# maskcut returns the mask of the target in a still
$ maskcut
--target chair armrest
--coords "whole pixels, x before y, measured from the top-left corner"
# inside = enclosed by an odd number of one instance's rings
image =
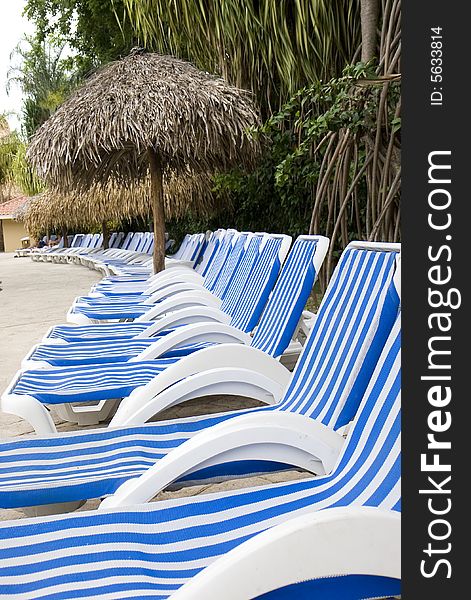
[[[235,600],[242,598],[253,598],[292,584],[324,578],[351,575],[367,575],[400,579],[400,514],[378,508],[350,506],[343,508],[331,508],[294,517],[253,537],[222,556],[192,578],[172,595],[172,600],[192,600],[196,598]]]

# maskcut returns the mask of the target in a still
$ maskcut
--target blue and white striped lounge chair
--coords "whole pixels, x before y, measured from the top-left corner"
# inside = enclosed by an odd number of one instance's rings
[[[64,251],[52,258],[52,261],[62,263],[73,262],[72,260],[79,256],[84,255],[88,255],[88,253],[95,251],[100,251],[103,243],[103,234],[96,233],[92,235],[90,245],[86,248],[80,247],[73,249],[64,249]]]
[[[153,235],[149,232],[136,233],[133,238],[133,242],[128,250],[123,250],[114,254],[107,253],[105,260],[95,262],[95,267],[105,273],[109,273],[113,266],[117,268],[122,267],[129,267],[134,264],[138,264],[150,260],[150,255],[153,249]]]
[[[170,273],[164,271],[158,274],[148,277],[141,275],[115,277],[110,277],[103,280],[92,288],[93,292],[99,296],[145,293],[160,279],[169,277]],[[198,280],[195,274],[201,274],[200,283],[204,282],[202,278],[206,273],[213,259],[218,251],[219,246],[222,240],[225,235],[232,236],[231,230],[226,231],[222,230],[218,230],[208,234],[207,242],[198,259],[191,267],[188,264],[173,260],[167,264],[167,267],[173,267],[173,276],[191,273],[195,276],[195,280]]]
[[[196,281],[202,282],[198,277],[199,270],[196,265],[194,270],[189,265],[189,263],[172,261],[173,268],[151,276],[140,274],[136,274],[124,276],[115,276],[107,277],[92,288],[93,297],[99,297],[141,294],[144,292],[151,293],[157,289],[160,279],[166,281],[184,273],[187,278],[190,273]],[[230,243],[236,231],[226,231],[224,248],[228,251],[230,247]],[[211,252],[211,247],[208,251]]]
[[[225,258],[230,248],[230,243],[236,233],[233,229],[222,234],[218,233],[211,238],[201,258],[201,263],[192,263],[184,262],[172,261],[169,268],[162,272],[152,276],[145,281],[139,281],[136,277],[116,278],[109,278],[101,282],[93,288],[93,297],[122,296],[145,294],[150,295],[159,289],[163,281],[167,286],[172,281],[191,281],[202,284],[215,255],[214,251],[219,248],[219,238],[224,235],[224,242],[218,254],[218,260],[221,267],[221,258]],[[213,275],[217,276],[217,269]]]
[[[212,288],[217,278],[222,279],[227,286],[227,279],[222,271],[225,259],[230,246],[230,242],[234,235],[234,231],[217,232],[207,248],[207,253],[193,271],[187,267],[176,267],[151,277],[144,282],[143,290],[148,289],[150,293],[173,283],[194,282],[198,284],[204,283],[208,290]],[[108,339],[118,337],[126,337],[141,332],[145,338],[145,329],[153,323],[142,322],[131,327],[131,323],[126,323],[126,327],[111,325],[107,325],[99,328],[95,327],[62,325],[52,327],[43,338],[45,343],[56,341],[78,341],[96,338],[101,339]],[[120,294],[133,290],[134,295],[136,293],[135,286],[140,284],[140,279],[133,277],[120,278],[112,277],[106,279],[92,289],[100,296],[114,296],[115,290]],[[213,315],[200,315],[201,319],[198,319],[198,315],[192,315],[193,321],[202,319],[211,320]]]
[[[108,248],[106,249],[100,247],[89,251],[88,253],[84,254],[75,255],[67,258],[67,262],[70,262],[83,265],[89,268],[95,268],[95,263],[97,263],[104,258],[111,256],[116,252],[120,250],[121,244],[125,241],[124,233],[120,232],[112,232],[108,241]]]
[[[86,253],[92,249],[99,248],[103,241],[103,235],[98,233],[91,235],[87,248],[82,246],[74,248],[64,248],[58,252],[52,253],[46,256],[45,260],[49,262],[63,263],[67,262],[67,258],[81,253]]]
[[[150,504],[134,504],[62,516],[46,517],[0,523],[0,596],[10,600],[47,598],[108,599],[124,598],[190,600],[269,598],[337,598],[355,600],[396,596],[400,593],[400,341],[397,321],[393,329],[361,404],[353,426],[330,474],[325,476],[258,487],[162,501]]]
[[[98,341],[124,339],[133,337],[144,338],[153,336],[172,324],[176,325],[181,322],[207,322],[214,321],[227,323],[230,319],[229,315],[201,305],[182,308],[178,314],[175,312],[164,319],[160,319],[158,323],[154,321],[147,322],[145,321],[110,324],[77,326],[65,325],[55,326],[50,329],[44,338],[44,343],[63,342]],[[218,246],[214,256],[201,273],[195,273],[202,282],[204,277],[205,287],[209,290],[225,290],[228,286],[242,257],[243,246],[247,239],[247,234],[237,234],[236,241],[237,245],[232,249],[229,261],[227,254],[235,232],[230,232]],[[323,257],[321,246],[316,249],[317,270],[322,263]],[[183,277],[187,275],[187,268]],[[190,281],[195,280],[191,276]]]
[[[152,273],[152,261],[143,262],[142,257],[133,257],[131,256],[124,259],[107,261],[105,263],[105,271],[116,274],[143,273]],[[166,259],[167,266],[174,264],[182,263],[192,265],[197,259],[204,243],[205,238],[205,234],[193,234],[190,238],[183,251],[178,254],[179,258],[177,261],[174,257]],[[139,251],[144,254],[152,254],[154,239],[153,234],[149,233],[143,247]]]
[[[92,295],[81,299],[82,303],[106,302],[107,297],[119,300],[128,300],[130,296],[145,300],[164,285],[168,287],[172,282],[189,281],[200,284],[206,283],[206,288],[210,290],[211,278],[205,282],[211,268],[213,272],[212,279],[216,278],[220,272],[210,263],[217,260],[221,269],[231,248],[231,241],[234,245],[238,237],[248,234],[239,234],[233,230],[225,233],[225,240],[218,253],[218,259],[214,258],[214,251],[219,245],[217,236],[209,243],[202,258],[201,263],[195,264],[194,269],[186,264],[175,263],[177,265],[140,282],[135,278],[125,278],[125,283],[107,280],[101,282],[92,288]]]
[[[56,246],[50,247],[42,247],[44,248],[34,250],[31,254],[32,261],[39,262],[46,261],[46,257],[50,254],[53,254],[64,250],[64,243],[62,239]],[[83,236],[75,245],[81,245],[84,241]]]
[[[240,393],[257,398],[255,371],[266,377],[269,366],[279,371],[272,374],[285,388],[276,404],[258,408],[140,425],[154,414],[155,408],[150,401],[132,414],[117,414],[118,428],[3,442],[0,446],[3,468],[0,472],[0,505],[6,508],[73,502],[113,494],[122,483],[140,476],[156,463],[198,434],[207,433],[206,446],[212,454],[221,454],[221,437],[211,435],[215,427],[243,416],[247,418],[239,433],[233,429],[231,438],[224,434],[223,441],[230,444],[220,465],[208,463],[182,475],[191,480],[204,481],[283,469],[294,460],[290,448],[281,441],[285,430],[279,426],[293,418],[299,434],[299,416],[310,417],[304,424],[314,420],[326,443],[323,462],[313,463],[309,456],[309,470],[319,473],[329,472],[329,460],[334,456],[338,434],[353,418],[398,312],[400,272],[395,270],[396,252],[345,252],[341,265],[337,268],[319,311],[317,319],[293,374],[261,353],[245,348],[234,353],[233,348],[204,350],[209,360],[202,360],[202,369],[190,371],[187,380],[176,380],[170,389],[163,383],[164,396],[177,401],[210,393],[208,382],[219,382],[214,393]],[[280,438],[272,438],[265,450],[260,446],[246,447],[251,443],[250,432],[261,418],[263,424],[276,421]],[[260,394],[259,399],[269,401]]]
[[[151,282],[158,278],[162,277],[164,272],[147,276],[145,274],[135,275],[123,275],[117,276],[113,275],[108,277],[97,284],[96,288],[108,289],[117,285],[122,285],[131,282],[140,282],[144,284]],[[194,268],[197,272],[198,268],[199,259],[193,263],[187,261],[175,259],[174,256],[181,256],[180,251],[182,247],[181,245],[178,254],[167,256],[168,261],[165,268],[170,267],[181,269],[188,271]],[[211,234],[208,245],[218,247],[220,242],[227,237],[231,237],[235,232],[235,230],[223,230],[221,229]]]
[[[274,348],[267,345],[267,352],[276,356],[285,351],[291,338],[297,337],[296,327],[301,317],[302,311],[311,291],[328,246],[328,239],[317,236],[302,236],[295,243],[283,267],[279,278],[274,287],[267,310],[268,316],[261,315],[258,337],[264,336],[268,340],[282,333],[284,337],[284,343]],[[156,337],[148,337],[156,330],[158,339],[176,329],[170,329],[169,321],[177,322],[179,326],[203,321],[210,322],[216,320],[205,316],[201,311],[192,316],[190,308],[179,314],[173,313],[171,318],[167,317],[163,323],[158,321],[149,327],[136,338],[112,339],[64,344],[40,344],[34,347],[21,363],[24,370],[53,366],[64,366],[124,362],[134,358],[138,360],[139,355],[144,351],[148,352],[152,344],[158,344]],[[231,305],[223,304],[234,319],[234,324],[243,330],[249,332],[253,329],[259,310],[253,308],[256,298],[251,292],[259,287],[254,279],[244,288],[244,298]],[[187,355],[187,348],[176,348],[169,355]],[[245,316],[251,311],[252,315],[248,321],[241,312],[242,300],[246,309]],[[299,353],[299,343],[290,347],[290,351]],[[266,266],[260,264],[259,271],[265,270]],[[264,295],[262,295],[259,305],[264,304]]]
[[[264,260],[279,249],[286,256],[291,239],[287,236],[262,234],[247,238],[245,234],[240,234],[234,245],[221,274],[217,276],[210,293],[207,285],[199,286],[191,282],[183,285],[178,283],[156,291],[149,297],[144,296],[119,298],[78,298],[67,314],[68,322],[83,323],[118,320],[130,320],[137,319],[145,321],[149,321],[178,308],[195,305],[211,306],[218,309],[222,299],[227,300],[236,294],[238,298],[256,260]],[[234,252],[237,262],[234,269],[230,269]],[[243,253],[245,240],[247,243],[247,251]],[[260,255],[257,259],[257,253],[260,246]]]
[[[119,233],[115,241],[114,246],[104,250],[100,248],[89,249],[87,253],[83,253],[78,255],[72,255],[67,257],[67,262],[80,264],[84,264],[88,266],[95,266],[86,261],[93,261],[94,257],[98,257],[102,255],[112,257],[117,256],[122,252],[130,248],[134,236],[134,232],[128,232],[125,236],[124,233]]]
[[[96,353],[93,349],[95,344],[76,338],[80,342],[73,345],[67,344],[62,350],[49,344],[36,346],[23,361],[23,368],[37,368],[41,364],[28,361],[39,361],[39,355],[46,347],[59,359],[49,364],[61,365],[100,362],[114,362],[105,355],[107,349],[119,356],[119,348],[127,354],[127,358],[123,355],[122,360],[126,360],[137,355],[155,341],[161,332],[168,333],[177,326],[194,322],[214,322],[230,323],[231,311],[238,307],[235,302],[224,304],[225,313],[219,309],[215,301],[212,307],[200,307],[184,304],[185,308],[179,311],[174,310],[178,303],[171,300],[165,304],[173,310],[166,318],[155,321],[140,323],[138,329],[141,333],[139,340],[129,341],[124,334],[127,329],[138,330],[132,328],[133,323],[120,323],[110,326],[106,324],[95,328],[100,336],[95,340],[97,348]],[[242,289],[250,271],[261,257],[259,253],[262,240],[260,236],[249,239],[247,234],[236,235],[235,243],[222,269],[216,272],[218,276],[214,281],[213,290],[221,283],[221,296],[227,291],[235,298],[237,291]],[[278,248],[280,249],[280,259],[284,256],[285,248],[281,249],[283,238],[277,238],[271,246],[265,246],[269,260],[273,260]],[[123,339],[120,344],[115,336],[109,335],[112,328],[120,332]],[[100,298],[103,302],[103,310],[107,310],[113,299]],[[89,326],[71,327],[72,333],[77,333],[81,330],[88,330]],[[78,352],[84,359],[73,360],[70,350]],[[87,348],[98,358],[94,362],[92,354],[87,361],[85,354]],[[64,357],[65,362],[61,362],[60,356]],[[236,272],[240,264],[240,271]],[[268,279],[266,285],[272,280]]]
[[[247,238],[247,234],[239,234],[233,230],[228,230],[220,241],[216,242],[216,250],[210,261],[202,262],[201,269],[197,266],[195,270],[179,266],[157,274],[148,279],[146,283],[150,294],[171,284],[185,284],[190,283],[203,284],[207,290],[213,290],[217,283],[223,288],[227,287],[241,257],[240,253]],[[117,337],[122,337],[124,332],[144,332],[151,323],[139,318],[140,323],[135,325],[131,328],[131,323],[116,325],[102,325],[97,329],[96,327],[63,325],[52,327],[45,336],[44,341],[48,343],[52,340],[79,341],[83,339],[97,338],[104,339]],[[135,278],[125,277],[125,286],[121,282],[123,278],[112,277],[93,288],[100,293],[106,292],[107,296],[114,297],[114,290],[119,289],[116,285],[116,280],[120,281],[119,294],[134,288]],[[184,298],[184,306],[192,305],[201,299],[193,294]],[[206,314],[202,315],[208,321],[213,318],[212,314]],[[231,249],[231,242],[237,242],[237,247]],[[200,312],[207,313],[201,304]],[[227,262],[229,251],[232,258]],[[193,290],[191,284],[185,289]],[[213,255],[213,250],[209,247],[208,251]],[[170,306],[175,309],[175,301]],[[197,314],[192,314],[197,321]],[[180,285],[181,291],[185,288]]]
[[[220,299],[208,295],[207,291],[209,287],[223,295],[226,291],[234,296],[242,289],[248,276],[247,272],[253,268],[260,255],[261,236],[249,238],[247,234],[237,234],[234,238],[234,244],[222,268],[215,260],[214,269],[208,272],[207,287],[201,290],[205,295],[183,294],[183,305],[176,299],[169,298],[166,303],[159,304],[160,309],[171,313],[157,320],[140,322],[133,327],[133,323],[106,324],[98,326],[80,326],[76,327],[62,326],[62,331],[70,330],[78,344],[74,346],[79,353],[84,352],[85,346],[80,352],[80,345],[89,339],[90,328],[96,330],[96,340],[92,340],[101,346],[101,350],[114,349],[118,355],[118,346],[112,343],[118,341],[115,332],[122,338],[121,348],[132,353],[131,346],[127,346],[126,331],[131,330],[132,336],[136,331],[140,331],[139,341],[141,350],[154,342],[161,332],[168,333],[177,326],[196,322],[214,322],[230,323],[231,313],[238,305],[227,302],[223,307],[226,312],[219,309]],[[280,246],[280,259],[284,256],[285,248],[281,249],[283,238],[278,238],[271,247],[265,247],[272,257]],[[100,298],[102,310],[108,310],[110,305],[114,307],[113,298]],[[50,348],[52,353],[58,356],[68,354],[67,348],[74,349],[68,343],[65,349]],[[33,349],[23,363],[23,368],[27,367],[29,358],[35,360],[39,357]],[[99,350],[96,355],[101,357],[98,361],[109,361]],[[47,337],[45,343],[49,346],[56,341]],[[81,332],[89,336],[84,339],[76,335]],[[35,368],[40,365],[31,363],[29,367]],[[93,349],[93,344],[87,343],[87,347]],[[136,346],[137,354],[141,351]],[[36,349],[41,352],[39,344]],[[240,272],[236,271],[240,265]],[[200,306],[194,302],[201,302]],[[191,285],[187,290],[192,290]],[[153,307],[149,304],[148,309]],[[79,360],[76,364],[83,362]],[[209,306],[204,306],[209,302]],[[243,257],[244,261],[240,264]]]
[[[28,379],[41,396],[47,388],[55,396],[57,405],[63,405],[72,412],[61,416],[77,421],[78,416],[83,423],[97,422],[98,415],[109,413],[112,403],[106,404],[106,400],[120,397],[123,383],[128,393],[137,385],[155,377],[161,371],[180,359],[168,356],[175,347],[177,357],[200,349],[214,343],[233,342],[250,344],[252,339],[244,330],[251,331],[257,322],[276,279],[290,239],[285,236],[275,236],[267,240],[259,254],[255,235],[249,244],[255,259],[251,264],[247,263],[247,272],[239,270],[245,281],[251,275],[251,286],[234,284],[233,293],[228,294],[225,301],[233,312],[233,326],[220,323],[199,323],[178,328],[157,342],[159,349],[153,344],[128,363],[108,363],[104,365],[92,365],[51,369],[40,372],[35,370],[18,373],[12,384],[1,398],[3,410],[17,414],[19,409],[27,419],[27,414],[19,407],[33,399],[31,395],[25,395],[25,389],[17,395]],[[34,427],[56,429],[39,396],[33,403],[37,410],[26,411],[32,418]],[[88,402],[88,400],[97,401],[95,406],[70,407],[71,402]],[[243,291],[245,303],[239,302],[239,296]],[[119,392],[116,385],[120,381]],[[156,359],[162,355],[167,357]]]

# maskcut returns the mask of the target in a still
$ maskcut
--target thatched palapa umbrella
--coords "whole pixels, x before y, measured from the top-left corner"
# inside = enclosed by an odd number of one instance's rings
[[[141,217],[145,218],[150,216],[150,183],[148,180],[143,184],[124,188],[109,184],[105,187],[93,187],[86,192],[64,193],[54,189],[50,189],[34,197],[13,215],[15,219],[24,223],[27,230],[31,235],[38,236],[40,232],[51,230],[78,230],[105,224],[108,220],[119,221]],[[185,177],[170,176],[166,178],[164,200],[166,214],[171,218],[181,218],[189,208],[197,215],[208,214],[215,206],[215,198],[211,192],[211,177],[207,174],[202,173]]]
[[[150,172],[155,241],[154,267],[157,272],[164,267],[164,249],[165,217],[163,184],[165,172],[209,172],[251,162],[258,151],[258,143],[247,135],[247,129],[259,123],[258,114],[248,92],[232,87],[222,79],[201,71],[188,62],[135,49],[127,58],[106,65],[89,78],[50,118],[36,133],[29,147],[28,156],[40,175],[55,187],[67,190],[105,184],[111,180],[117,185],[127,186],[145,180]]]

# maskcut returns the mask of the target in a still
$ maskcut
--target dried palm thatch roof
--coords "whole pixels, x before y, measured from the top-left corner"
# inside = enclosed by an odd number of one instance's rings
[[[28,156],[40,175],[55,186],[68,190],[71,186],[87,187],[95,183],[103,183],[111,178],[123,185],[129,185],[132,180],[143,179],[148,172],[147,150],[151,148],[155,150],[164,166],[178,172],[187,169],[209,171],[251,161],[258,149],[257,142],[246,135],[246,130],[258,122],[258,115],[248,92],[231,86],[222,79],[201,71],[189,63],[172,57],[134,50],[127,58],[106,65],[89,78],[51,117],[37,132],[29,147]]]
[[[13,215],[16,220],[24,222],[26,228],[32,236],[50,229],[57,230],[65,228],[70,230],[93,227],[109,220],[120,221],[137,217],[149,217],[152,211],[150,196],[150,182],[148,178],[145,183],[125,188],[109,184],[105,188],[96,186],[87,191],[65,194],[57,190],[51,189],[31,198],[24,206]],[[167,213],[170,218],[181,218],[190,208],[195,215],[207,214],[215,208],[215,199],[211,192],[211,177],[206,174],[192,174],[185,178],[172,176],[166,181],[164,199]]]
[[[119,185],[127,188],[144,181],[149,173],[154,225],[154,268],[156,272],[164,268],[165,218],[164,179],[171,172],[178,176],[188,172],[204,173],[252,162],[259,149],[258,142],[247,135],[247,129],[259,123],[259,116],[248,92],[231,86],[222,79],[201,71],[185,61],[135,49],[124,59],[106,65],[86,81],[37,131],[30,144],[27,157],[46,182],[61,190],[84,190],[94,186]]]

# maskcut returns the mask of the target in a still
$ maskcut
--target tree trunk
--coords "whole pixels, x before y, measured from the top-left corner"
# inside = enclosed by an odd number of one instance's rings
[[[379,0],[360,0],[361,10],[361,27],[362,43],[361,62],[365,63],[369,61],[377,55],[377,31],[379,12]]]
[[[106,220],[105,219],[102,223],[102,228],[103,240],[102,244],[104,250],[109,248],[109,232]]]
[[[154,244],[153,261],[155,274],[161,271],[165,268],[165,215],[163,191],[163,176],[161,160],[159,156],[153,148],[148,148],[148,154],[150,167],[151,181],[151,191],[153,211]]]
[[[67,229],[64,228],[62,231],[63,246],[64,248],[68,248],[69,246],[68,242]]]

